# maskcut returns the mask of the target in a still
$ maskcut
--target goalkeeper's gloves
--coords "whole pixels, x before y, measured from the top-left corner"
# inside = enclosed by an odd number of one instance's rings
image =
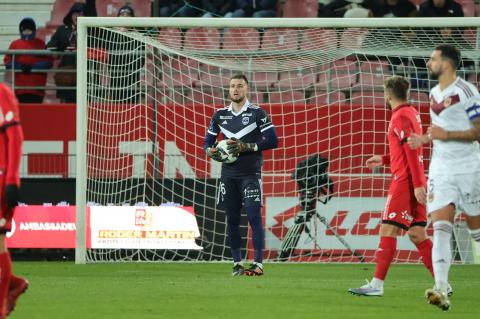
[[[19,188],[17,185],[13,184],[9,184],[5,186],[5,195],[6,203],[9,208],[14,208],[17,206],[20,199],[20,193]]]
[[[256,143],[246,143],[240,140],[235,138],[231,138],[228,142],[227,150],[232,153],[237,155],[244,152],[253,152],[258,150],[258,147]]]
[[[225,160],[223,159],[222,159],[220,151],[216,148],[216,146],[218,143],[219,142],[215,142],[215,144],[211,147],[207,148],[206,153],[207,151],[207,156],[215,160],[215,161],[222,162]]]

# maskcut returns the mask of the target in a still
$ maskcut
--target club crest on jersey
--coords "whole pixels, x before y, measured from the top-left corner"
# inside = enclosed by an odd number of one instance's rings
[[[242,124],[244,125],[248,125],[249,123],[250,118],[248,117],[243,117],[242,120]]]
[[[449,107],[452,103],[452,98],[450,97],[446,97],[448,98],[445,98],[444,102],[444,106],[445,108]]]

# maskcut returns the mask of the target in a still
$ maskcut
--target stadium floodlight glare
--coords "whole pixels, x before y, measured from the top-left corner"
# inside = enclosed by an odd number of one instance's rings
[[[298,163],[315,154],[320,154],[329,161],[328,173],[335,186],[332,198],[324,204],[315,206],[318,212],[306,220],[308,232],[298,233],[283,259],[290,261],[367,262],[372,260],[378,241],[378,224],[387,194],[390,177],[388,167],[372,172],[363,165],[369,156],[387,153],[386,131],[390,115],[384,106],[383,79],[394,74],[406,76],[411,82],[411,102],[419,109],[424,125],[428,124],[428,91],[436,83],[428,76],[425,63],[436,44],[451,43],[460,48],[464,59],[460,75],[476,83],[479,57],[477,29],[480,25],[479,18],[332,19],[276,18],[261,19],[165,18],[96,18],[80,17],[78,27],[77,80],[77,167],[76,180],[77,240],[76,263],[109,261],[156,260],[230,260],[230,253],[227,244],[225,214],[215,206],[220,165],[206,157],[202,143],[214,110],[228,104],[228,81],[233,74],[245,73],[249,80],[249,100],[264,107],[271,115],[281,140],[280,149],[265,152],[264,177],[265,260],[278,260],[286,234],[302,214],[297,185],[291,175]],[[204,250],[116,249],[93,249],[89,247],[88,203],[98,205],[140,205],[158,206],[167,202],[193,207],[201,234],[196,243]],[[471,262],[471,245],[460,221],[457,225],[455,253],[463,262]],[[399,252],[396,261],[419,262],[418,255],[407,237],[398,241]],[[244,222],[242,229],[243,244],[247,257],[252,255],[252,245],[247,241],[249,229]],[[427,160],[430,155],[428,147],[424,155]]]

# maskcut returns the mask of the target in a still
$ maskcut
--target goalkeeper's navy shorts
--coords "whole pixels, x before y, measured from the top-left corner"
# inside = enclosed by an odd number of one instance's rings
[[[217,203],[220,208],[231,211],[234,210],[241,210],[242,205],[246,207],[258,206],[262,206],[262,198],[261,179],[257,177],[237,178],[225,177],[221,177],[218,190]]]
[[[413,226],[421,226],[425,227],[427,224],[427,219],[426,206],[417,202],[414,192],[413,184],[402,182],[398,183],[392,182],[390,187],[386,205],[382,217],[382,223],[394,225],[406,230]]]

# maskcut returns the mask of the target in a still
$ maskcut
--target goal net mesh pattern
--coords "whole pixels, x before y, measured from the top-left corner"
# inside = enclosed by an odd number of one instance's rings
[[[265,109],[271,116],[280,139],[280,148],[264,152],[263,181],[263,218],[265,226],[265,259],[289,261],[333,261],[350,262],[373,261],[379,238],[380,217],[384,207],[390,179],[388,166],[371,172],[364,164],[368,157],[388,153],[386,134],[390,114],[385,107],[382,84],[385,78],[395,74],[407,77],[411,83],[410,101],[420,112],[425,130],[429,123],[429,91],[436,83],[427,75],[426,62],[433,48],[440,43],[451,43],[460,48],[464,57],[460,75],[476,83],[478,55],[475,30],[466,28],[208,28],[88,27],[87,32],[87,60],[79,64],[87,68],[86,105],[86,200],[89,205],[143,205],[156,206],[175,203],[193,207],[201,235],[196,241],[204,250],[196,251],[138,249],[87,249],[87,261],[154,260],[230,260],[224,212],[215,206],[220,164],[208,159],[203,149],[203,142],[210,119],[216,109],[229,104],[228,88],[231,75],[243,72],[249,80],[249,100]],[[319,192],[310,192],[307,205],[310,211],[303,210],[299,196],[307,191],[292,176],[300,162],[317,154],[328,160],[328,175],[333,183],[333,195],[329,201]],[[461,217],[458,222],[454,245],[456,259],[464,261],[469,252],[470,243]],[[396,262],[419,262],[419,255],[405,234],[399,238]],[[245,258],[254,256],[246,217],[242,216],[242,245]],[[424,156],[427,169],[430,150],[426,147]],[[315,175],[308,178],[326,178]]]

